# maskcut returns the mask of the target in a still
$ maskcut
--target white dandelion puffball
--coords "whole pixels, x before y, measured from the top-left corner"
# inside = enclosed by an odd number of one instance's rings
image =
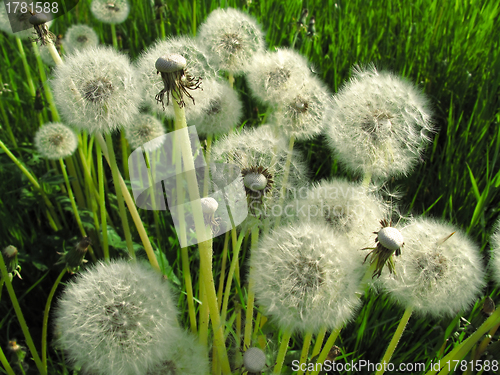
[[[139,263],[128,263],[121,260],[108,263],[101,263],[81,273],[66,287],[59,301],[55,314],[55,325],[60,333],[56,343],[68,353],[68,359],[77,366],[90,373],[98,375],[129,375],[144,374],[148,368],[159,364],[165,359],[165,353],[171,352],[176,345],[179,335],[176,320],[177,311],[175,301],[167,281],[163,279],[161,274],[153,270],[147,265]]]
[[[492,278],[496,285],[500,285],[500,220],[497,220],[494,229],[493,233],[490,239],[490,246],[491,258],[489,264],[489,268]]]
[[[12,35],[21,39],[36,38],[37,35],[32,24],[28,21],[32,15],[28,12],[23,13],[18,10],[15,14],[17,15],[13,19],[13,25],[16,30],[22,30],[20,31],[14,32],[9,18],[7,14],[5,5],[3,2],[0,6],[0,30],[5,32],[10,35]],[[49,29],[52,24],[52,21],[50,21],[45,23]],[[14,7],[15,2],[10,6]]]
[[[186,114],[188,121],[193,117],[199,115],[202,111],[202,109],[208,107],[211,97],[217,95],[217,89],[215,84],[209,82],[218,76],[216,70],[210,65],[204,52],[192,38],[181,36],[170,38],[164,41],[158,41],[144,52],[140,56],[135,63],[140,74],[140,78],[144,86],[143,104],[151,108],[154,112],[169,117],[174,117],[174,111],[172,102],[165,106],[165,110],[156,102],[155,97],[164,87],[162,78],[155,66],[157,59],[165,55],[176,54],[183,56],[186,60],[187,65],[185,71],[195,78],[202,77],[201,89],[192,90],[188,92],[195,98],[195,106],[189,98],[184,99],[186,106]]]
[[[454,316],[462,310],[468,309],[480,294],[485,284],[485,274],[479,248],[460,230],[452,226],[433,219],[423,218],[416,218],[401,230],[401,234],[404,239],[404,253],[400,256],[394,258],[396,274],[391,274],[385,269],[376,283],[386,293],[405,308],[411,308],[418,313],[435,317]]]
[[[37,131],[34,142],[37,150],[43,157],[54,160],[71,156],[75,151],[78,145],[78,140],[76,134],[68,127],[60,123],[47,123],[40,127]]]
[[[269,121],[278,127],[278,131],[288,137],[294,137],[298,140],[302,140],[309,139],[319,134],[330,119],[332,115],[332,103],[329,92],[325,85],[318,79],[311,75],[304,79],[303,85],[290,91],[283,92],[281,99],[278,103],[279,109],[273,111]]]
[[[231,88],[227,83],[221,83],[215,82],[220,88],[217,95],[210,98],[209,105],[197,116],[192,119],[191,123],[195,125],[199,135],[219,135],[227,133],[239,123],[243,115],[242,104],[236,91]]]
[[[371,244],[372,234],[380,229],[380,220],[386,217],[389,211],[387,206],[376,192],[371,192],[360,184],[338,179],[327,181],[322,181],[316,184],[297,200],[290,203],[295,210],[299,220],[323,224],[327,224],[337,236],[345,237],[352,252],[364,258],[366,254],[359,250]]]
[[[292,151],[288,179],[284,186],[285,166],[289,153],[287,140],[281,137],[276,137],[271,128],[265,125],[257,128],[244,129],[240,132],[227,135],[220,138],[212,145],[211,157],[213,161],[233,164],[237,165],[241,171],[241,177],[244,184],[248,202],[249,215],[242,225],[253,225],[252,217],[260,219],[254,224],[261,225],[265,222],[261,219],[267,217],[287,216],[288,212],[285,212],[279,203],[283,187],[285,191],[284,202],[296,197],[308,182],[308,178],[305,163],[299,153]],[[294,215],[290,211],[290,216]]]
[[[100,21],[104,23],[111,24],[118,24],[124,22],[127,18],[129,14],[130,10],[130,6],[128,0],[92,0],[91,5],[91,11],[94,17]]]
[[[200,45],[204,47],[207,52],[210,61],[219,69],[227,71],[235,75],[243,74],[248,71],[249,62],[256,53],[263,52],[265,47],[264,39],[264,35],[255,19],[239,10],[231,8],[225,9],[220,8],[211,12],[205,21],[200,26],[197,38]]]
[[[426,144],[430,141],[429,134],[434,131],[432,125],[428,99],[415,86],[405,79],[388,72],[378,72],[372,65],[364,70],[354,70],[354,75],[333,98],[333,115],[325,130],[330,145],[341,163],[352,171],[363,174],[372,174],[373,178],[387,179],[394,176],[407,175],[420,159]]]
[[[293,50],[284,48],[273,52],[266,51],[255,55],[252,60],[248,70],[247,81],[251,90],[256,97],[265,103],[273,105],[282,102],[284,94],[295,91],[303,87],[305,82],[311,75],[306,58]]]
[[[256,347],[251,347],[246,350],[243,356],[244,368],[248,371],[252,373],[260,373],[264,368],[266,364],[266,356],[264,352],[260,348]]]
[[[161,121],[153,116],[145,114],[137,114],[131,123],[125,127],[125,136],[132,150],[136,149],[142,146],[146,152],[150,152],[159,148],[164,142],[165,129]]]
[[[272,317],[280,328],[295,331],[316,332],[323,327],[330,329],[338,328],[351,319],[361,301],[356,295],[363,272],[358,265],[359,261],[346,246],[345,241],[335,236],[327,226],[303,222],[292,226],[283,226],[264,237],[252,254],[250,264],[255,280],[255,293],[257,302],[263,307],[266,315]]]
[[[197,337],[187,332],[179,332],[179,335],[173,348],[168,356],[161,364],[153,366],[145,375],[194,375],[207,374],[210,372],[209,367],[208,353],[205,347],[199,343]]]
[[[125,55],[120,54],[110,47],[97,46],[87,48],[67,56],[65,64],[57,66],[53,83],[54,99],[66,122],[82,130],[86,130],[90,133],[108,133],[130,123],[139,112],[138,106],[142,97],[142,89],[136,72]]]
[[[99,39],[94,29],[86,25],[82,24],[72,26],[68,29],[62,42],[66,53],[71,53],[76,50],[81,50],[85,48],[96,46],[99,44]]]

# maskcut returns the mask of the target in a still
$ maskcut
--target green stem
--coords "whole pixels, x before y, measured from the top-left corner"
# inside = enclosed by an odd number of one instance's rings
[[[228,81],[231,88],[235,87],[234,86],[235,79],[233,74],[231,73],[232,72],[228,73]]]
[[[370,172],[366,172],[363,178],[362,186],[365,188],[367,188],[369,185],[371,181],[372,173]]]
[[[0,361],[5,369],[8,375],[15,375],[15,374],[7,359],[4,354],[4,353],[0,346]]]
[[[196,14],[197,4],[197,0],[192,0],[192,29],[193,37],[197,36],[196,35]]]
[[[56,290],[62,278],[66,272],[66,268],[63,269],[56,280],[49,294],[45,307],[43,319],[42,336],[42,358],[44,369],[47,370],[47,333],[49,313],[51,305],[52,300]]]
[[[82,190],[81,187],[74,163],[72,157],[69,157],[65,159],[68,166],[68,170],[71,177],[73,177],[73,181],[71,183],[74,191],[78,206],[82,208],[86,207],[85,202],[84,195]]]
[[[106,134],[106,143],[109,155],[110,166],[115,187],[116,195],[118,203],[120,217],[121,219],[126,241],[128,250],[130,255],[132,259],[136,258],[133,246],[132,238],[128,222],[127,213],[125,209],[124,199],[123,194],[123,190],[119,182],[119,171],[117,166],[116,159],[113,147],[113,143],[112,138],[110,134]],[[126,186],[124,190],[127,190]]]
[[[46,45],[56,65],[58,65],[58,66],[63,64],[63,62],[58,52],[53,43],[50,43]]]
[[[293,156],[293,151],[295,136],[291,135],[289,142],[288,152],[286,162],[284,169],[284,173],[282,181],[281,193],[278,205],[282,208],[285,198],[286,193],[287,195],[287,186],[290,168],[292,156]],[[274,228],[278,228],[281,220],[281,215],[277,216]]]
[[[5,125],[7,132],[11,140],[14,147],[15,148],[17,148],[18,147],[16,139],[12,131],[12,129],[10,126],[8,118],[3,105],[3,101],[0,100],[0,111],[2,115],[3,121]]]
[[[30,94],[34,98],[36,94],[36,91],[32,78],[29,65],[27,61],[26,55],[24,49],[23,44],[20,38],[16,36],[15,38],[16,42],[20,55],[23,65],[25,72]]]
[[[111,28],[112,40],[113,48],[117,50],[118,50],[118,46],[116,32],[115,24],[111,24]]]
[[[209,308],[205,290],[205,288],[203,285],[203,280],[200,276],[198,285],[199,287],[199,298],[201,302],[199,314],[199,343],[204,346],[207,347],[208,337],[209,315]]]
[[[21,171],[25,175],[35,188],[41,195],[47,207],[48,211],[46,214],[49,222],[55,231],[62,229],[62,227],[56,214],[54,208],[52,204],[41,187],[37,180],[22,164],[10,151],[0,139],[0,146],[3,150],[11,159]]]
[[[316,338],[316,341],[311,354],[311,359],[320,354],[321,349],[327,329],[325,325],[324,327],[321,328]]]
[[[54,101],[52,92],[50,86],[45,84],[47,81],[47,76],[46,76],[44,64],[41,58],[38,46],[36,42],[32,42],[32,47],[34,51],[37,62],[40,78],[44,87],[44,93],[52,115],[52,122],[60,122],[60,117]]]
[[[188,305],[188,309],[190,321],[191,331],[196,334],[197,330],[196,315],[194,304],[193,292],[192,281],[190,270],[190,265],[188,251],[188,247],[181,248],[182,265],[184,278],[186,286],[187,299]]]
[[[229,236],[229,232],[226,232],[222,256],[222,261],[220,275],[218,290],[217,294],[218,304],[218,309],[220,310],[222,302],[222,295],[224,286],[225,272],[226,265],[227,261],[228,252]]]
[[[252,328],[253,318],[253,309],[254,305],[255,293],[254,289],[255,283],[254,270],[250,266],[250,270],[247,303],[246,310],[245,330],[244,335],[244,345],[243,347],[245,350],[249,348],[251,343]],[[251,232],[251,254],[256,247],[258,243],[259,235],[259,229],[257,226],[253,226]]]
[[[96,144],[97,162],[98,173],[99,195],[99,207],[101,218],[102,239],[102,243],[104,258],[106,262],[110,260],[108,240],[106,213],[104,186],[104,180],[103,163],[101,155],[101,150],[99,142]]]
[[[126,180],[130,180],[129,174],[128,161],[128,143],[125,137],[125,131],[122,129],[120,132],[120,140],[122,156],[122,162],[124,170],[124,175]]]
[[[27,325],[23,315],[18,301],[11,283],[7,269],[4,261],[3,256],[0,255],[0,270],[3,278],[17,317],[24,335],[26,342],[37,367],[41,375],[48,375],[38,354]]]
[[[275,367],[274,366],[273,374],[281,374],[281,370],[283,366],[284,361],[288,347],[292,332],[291,331],[287,329],[284,333],[282,337],[281,343],[278,354]]]
[[[316,363],[324,363],[340,332],[342,328],[340,327],[341,328],[334,329],[330,335],[317,360],[316,359]],[[315,366],[315,371],[311,372],[310,375],[318,375],[320,369],[316,368],[319,366]]]
[[[396,331],[392,338],[390,343],[386,350],[385,354],[380,363],[382,364],[381,369],[377,371],[375,375],[382,375],[386,366],[384,365],[389,362],[399,342],[407,324],[413,311],[412,307],[407,307],[400,321]]]
[[[310,345],[311,344],[312,336],[312,332],[306,332],[301,353],[299,364],[299,366],[306,362]],[[301,366],[298,372],[297,371],[297,375],[301,375],[304,373],[304,369],[303,371]]]
[[[126,203],[129,211],[135,224],[140,237],[144,247],[150,263],[155,270],[161,271],[153,249],[148,236],[138,212],[133,200],[121,175],[117,169],[118,175],[118,181],[120,185],[122,193]],[[101,134],[98,133],[95,137],[100,145],[101,150],[107,161],[111,167],[110,158],[106,144]]]

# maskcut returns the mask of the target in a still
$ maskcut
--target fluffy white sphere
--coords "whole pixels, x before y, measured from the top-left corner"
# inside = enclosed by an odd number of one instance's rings
[[[76,24],[78,25],[73,25],[67,30],[62,42],[66,53],[71,53],[76,50],[81,50],[85,48],[96,46],[99,44],[99,39],[94,29],[86,25],[82,24]]]
[[[91,5],[91,11],[94,17],[100,21],[104,23],[113,24],[118,24],[124,22],[127,18],[129,14],[130,10],[130,6],[128,0],[92,0]]]
[[[140,263],[128,263],[124,261],[114,261],[110,263],[101,263],[77,276],[65,289],[57,305],[54,322],[58,335],[57,344],[65,350],[70,361],[89,373],[100,375],[133,375],[146,373],[147,369],[160,364],[165,360],[166,353],[173,353],[179,337],[176,319],[177,312],[175,302],[169,286],[159,273]]]
[[[309,223],[299,223],[294,226],[281,227],[264,237],[252,253],[250,264],[255,282],[255,293],[257,302],[263,307],[266,315],[272,317],[280,328],[295,331],[316,332],[323,327],[330,329],[338,328],[351,319],[361,302],[356,294],[363,274],[358,258],[354,257],[344,241],[332,233],[329,226]]]
[[[406,308],[410,307],[420,314],[437,317],[446,316],[455,316],[461,311],[469,308],[480,294],[485,284],[485,274],[479,249],[462,231],[450,225],[433,219],[423,218],[416,218],[401,230],[401,234],[404,238],[405,245],[403,255],[394,258],[396,274],[389,274],[387,269],[383,271],[382,275],[376,282],[389,296]]]
[[[142,97],[141,95],[142,87],[138,79],[137,74],[126,56],[119,53],[110,47],[90,47],[67,56],[65,64],[56,67],[53,85],[54,100],[66,122],[80,129],[93,133],[99,132],[106,133],[127,125],[132,121],[139,112],[138,107]]]
[[[247,73],[251,59],[256,53],[263,52],[265,47],[264,40],[264,36],[260,26],[255,19],[239,10],[231,8],[225,9],[220,8],[211,12],[205,21],[200,26],[197,37],[198,43],[206,49],[210,62],[220,69],[230,72],[236,75]]]
[[[420,159],[426,145],[430,140],[429,134],[433,131],[428,99],[415,86],[405,79],[388,72],[379,72],[371,66],[364,70],[354,71],[354,75],[333,98],[333,109],[332,116],[325,130],[329,143],[340,162],[352,171],[363,174],[372,174],[373,178],[387,179],[393,176],[406,175]]]
[[[73,130],[60,123],[48,123],[40,127],[35,136],[34,144],[37,150],[42,156],[53,160],[61,158],[66,158],[74,153],[78,145],[78,140],[76,135]]]
[[[164,142],[165,129],[161,121],[153,116],[145,114],[137,114],[130,124],[125,127],[125,136],[130,145],[133,150],[142,146],[148,152],[158,149]]]

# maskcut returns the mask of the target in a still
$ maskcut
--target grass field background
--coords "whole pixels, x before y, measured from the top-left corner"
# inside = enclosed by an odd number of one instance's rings
[[[403,214],[424,215],[441,218],[465,230],[481,248],[486,265],[489,249],[489,238],[499,214],[500,189],[500,4],[495,1],[445,1],[417,0],[412,2],[385,0],[321,1],[169,1],[164,4],[134,0],[127,21],[116,26],[120,49],[133,60],[160,36],[159,16],[162,11],[166,35],[193,35],[201,22],[217,7],[236,7],[255,17],[265,29],[268,49],[290,46],[294,37],[296,23],[304,7],[316,18],[316,34],[313,39],[299,33],[295,48],[308,58],[320,78],[335,92],[349,78],[352,65],[373,63],[380,69],[387,69],[406,77],[420,87],[430,98],[438,131],[424,156],[424,160],[408,177],[391,181],[386,188],[399,191],[402,196],[398,203]],[[19,248],[23,279],[13,282],[36,345],[40,342],[43,311],[48,294],[60,270],[55,264],[59,252],[75,243],[79,233],[71,215],[68,199],[61,198],[57,174],[47,172],[53,167],[38,155],[33,146],[33,137],[41,122],[52,120],[50,109],[35,112],[16,40],[4,33],[0,33],[0,79],[11,91],[4,90],[0,96],[0,138],[36,176],[40,177],[51,200],[60,204],[67,214],[68,230],[55,234],[45,221],[39,196],[31,190],[29,183],[5,153],[0,150],[0,248],[11,244]],[[345,361],[369,360],[375,362],[381,359],[404,310],[388,302],[385,297],[369,293],[356,319],[342,331],[337,342]],[[392,359],[393,363],[434,361],[440,350],[448,351],[470,333],[461,319],[431,320],[413,316]],[[345,176],[353,180],[357,178],[342,170],[322,137],[296,145],[306,156],[314,181],[335,176]],[[111,28],[91,17],[89,1],[80,1],[77,7],[55,21],[50,31],[63,35],[69,26],[79,22],[90,25],[98,32],[102,44],[112,45]],[[17,338],[21,344],[23,337],[7,294],[3,291],[0,308],[0,344],[5,350],[10,339]],[[162,230],[168,242],[159,244],[176,278],[182,280],[179,245],[168,214],[162,220]],[[244,102],[246,126],[259,125],[267,109],[250,96],[244,78],[236,78],[235,86]],[[71,373],[64,367],[61,353],[49,349],[49,374]],[[294,335],[285,365],[300,355],[302,338]],[[38,68],[28,41],[24,46],[32,75],[37,83]],[[464,312],[463,318],[470,322],[479,317],[482,304],[479,300],[472,311]],[[216,271],[223,243],[221,236],[214,244]],[[114,233],[115,255],[121,252],[123,233]],[[484,293],[499,302],[498,291],[491,282]],[[18,145],[15,149],[6,132],[5,122],[10,124]],[[115,222],[119,222],[112,190],[108,194]],[[154,223],[150,212],[139,211],[146,225]],[[179,307],[186,313],[187,307],[180,292]],[[192,265],[196,268],[197,254],[192,251]],[[82,211],[84,221],[93,222],[89,215]],[[28,373],[38,373],[32,362]],[[267,327],[267,334],[273,334],[273,327]],[[133,233],[135,242],[140,242],[137,233]],[[179,280],[177,287],[182,292],[183,284]],[[181,315],[187,324],[187,313]]]

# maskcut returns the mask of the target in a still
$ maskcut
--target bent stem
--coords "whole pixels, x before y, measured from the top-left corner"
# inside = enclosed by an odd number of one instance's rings
[[[161,271],[148,236],[138,212],[133,200],[119,171],[117,169],[118,175],[118,179],[124,199],[130,213],[138,231],[139,235],[141,239],[150,263],[154,269],[160,272]],[[98,133],[95,136],[108,163],[110,165],[110,160],[106,144],[102,135]]]
[[[6,286],[10,298],[17,317],[25,338],[28,347],[30,351],[34,361],[41,375],[48,375],[38,354],[22,312],[14,290],[2,255],[0,255],[0,270]]]
[[[384,364],[389,362],[401,337],[410,318],[413,311],[412,307],[407,307],[400,321],[396,331],[392,338],[390,343],[386,350],[385,354],[380,363]],[[380,367],[382,368],[377,371],[375,375],[382,375],[385,369],[385,365]]]
[[[53,297],[58,286],[62,278],[66,272],[66,268],[63,269],[56,280],[49,294],[46,304],[44,312],[43,320],[42,335],[42,341],[41,345],[42,351],[42,359],[45,370],[47,370],[47,333],[48,321],[49,313]]]

